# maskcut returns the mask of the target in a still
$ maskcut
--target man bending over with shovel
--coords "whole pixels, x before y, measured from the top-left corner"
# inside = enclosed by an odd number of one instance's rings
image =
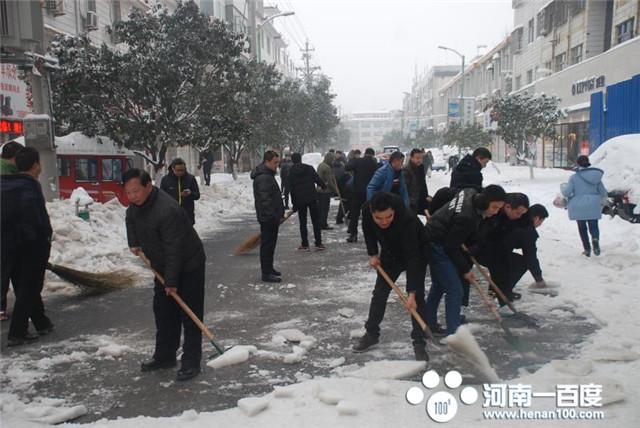
[[[422,224],[412,212],[405,208],[403,201],[399,196],[386,192],[378,192],[363,206],[363,232],[369,257],[369,266],[386,271],[391,280],[395,281],[402,272],[406,272],[408,298],[406,300],[406,309],[415,310],[424,318],[424,286],[428,253]],[[380,332],[379,326],[383,319],[391,288],[379,271],[376,281],[371,301],[368,318],[365,324],[366,333],[353,348],[353,352],[363,352],[378,343]],[[412,319],[413,327],[411,334],[416,361],[428,361],[424,333],[416,319]],[[379,253],[378,242],[382,246]]]
[[[176,366],[176,353],[180,344],[181,329],[185,329],[181,367],[177,374],[177,381],[187,380],[199,375],[202,350],[202,334],[198,327],[179,306],[170,294],[177,293],[201,320],[203,316],[204,303],[205,252],[201,241],[186,212],[170,195],[154,186],[148,173],[137,169],[129,169],[123,175],[123,181],[126,194],[131,203],[126,212],[126,223],[128,244],[133,254],[146,256],[154,270],[164,277],[165,282],[164,287],[156,277],[155,282],[153,305],[156,327],[156,339],[155,352],[150,360],[142,363],[141,370],[147,372]]]

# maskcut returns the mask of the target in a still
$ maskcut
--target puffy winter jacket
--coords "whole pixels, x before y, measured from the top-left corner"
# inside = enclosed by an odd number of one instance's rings
[[[378,243],[381,247],[380,256],[382,261],[389,260],[405,268],[407,281],[406,288],[408,292],[424,289],[424,277],[419,274],[424,271],[424,267],[428,261],[428,244],[422,224],[412,212],[404,207],[402,201],[398,196],[394,195],[393,208],[395,212],[394,219],[388,229],[382,229],[375,224],[371,212],[369,202],[364,204],[362,226],[368,253],[370,256],[378,255]]]
[[[566,185],[561,187],[562,194],[568,199],[568,203],[567,207],[570,220],[595,220],[601,218],[602,208],[602,200],[607,196],[607,192],[602,182],[604,171],[598,168],[591,167],[579,168]]]
[[[291,194],[292,202],[293,206],[299,206],[308,204],[317,199],[316,186],[317,185],[322,188],[327,187],[321,179],[313,167],[309,165],[301,163],[296,163],[290,168],[288,178],[288,184]]]
[[[446,253],[456,266],[460,273],[464,274],[471,270],[472,263],[463,252],[461,246],[475,238],[482,220],[482,211],[476,208],[475,197],[478,193],[474,188],[466,188],[461,191],[446,205],[436,211],[425,226],[425,232],[428,240],[443,245]]]
[[[374,194],[380,191],[390,192],[392,188],[395,172],[390,162],[385,162],[375,173],[372,178],[367,187],[367,200],[370,200]],[[410,208],[410,201],[404,176],[401,172],[400,175],[399,194],[403,201],[406,208]]]
[[[483,177],[481,172],[482,166],[478,160],[471,155],[466,155],[455,167],[452,172],[450,184],[450,187],[454,189],[459,189],[471,187],[481,191],[482,187]]]
[[[187,213],[169,194],[154,187],[147,200],[140,206],[130,204],[126,211],[126,226],[128,243],[129,247],[141,247],[144,253],[150,261],[153,268],[164,276],[167,286],[180,288],[179,278],[182,271],[191,272],[204,263],[206,258],[202,243],[197,233],[189,221]]]
[[[426,197],[428,196],[428,190],[426,182],[424,164],[416,167],[409,162],[403,169],[403,173],[410,202],[411,209],[418,214],[422,214],[427,207]]]
[[[200,197],[199,187],[194,176],[188,173],[181,177],[176,176],[170,169],[170,172],[162,178],[160,188],[167,193],[182,206],[187,213],[192,224],[195,224],[195,216],[194,212],[195,206],[194,201],[198,200]],[[192,192],[187,196],[181,196],[181,192],[188,189]]]
[[[256,213],[259,222],[279,221],[284,216],[284,206],[281,192],[275,177],[275,172],[270,169],[262,162],[251,172],[250,176],[253,180],[253,189]]]

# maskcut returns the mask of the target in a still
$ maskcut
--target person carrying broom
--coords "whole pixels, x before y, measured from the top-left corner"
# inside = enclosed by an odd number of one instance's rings
[[[369,257],[369,265],[377,269],[381,267],[388,275],[393,282],[406,270],[408,296],[406,306],[408,310],[416,310],[424,319],[425,311],[425,279],[428,256],[428,246],[422,225],[414,213],[404,207],[402,199],[398,196],[388,192],[378,192],[363,207],[363,231]],[[363,352],[379,342],[380,324],[383,319],[387,302],[391,289],[382,274],[378,273],[370,305],[368,318],[365,324],[366,332],[353,348],[353,352]],[[416,319],[412,317],[413,325],[411,335],[416,361],[428,361],[428,355],[423,331]],[[382,248],[379,252],[378,242]]]
[[[177,293],[200,319],[203,318],[204,304],[205,252],[201,241],[186,212],[170,195],[154,186],[148,173],[135,168],[126,171],[123,175],[123,183],[126,195],[131,203],[126,212],[126,224],[128,244],[131,252],[136,255],[144,255],[150,262],[153,269],[165,278],[164,287],[156,276],[155,283],[153,305],[156,327],[156,337],[155,350],[151,359],[141,364],[141,372],[147,372],[176,366],[176,353],[180,344],[181,329],[184,330],[183,352],[180,369],[177,373],[177,381],[184,381],[197,376],[201,370],[200,365],[202,353],[202,334],[200,329],[179,306],[170,294]]]

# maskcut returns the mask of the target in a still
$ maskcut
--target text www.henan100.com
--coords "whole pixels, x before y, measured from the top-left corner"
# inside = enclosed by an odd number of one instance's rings
[[[535,411],[522,409],[515,411],[483,411],[484,419],[503,420],[583,420],[599,420],[604,419],[604,411],[579,411],[573,408],[569,408],[567,409],[561,409],[542,411]]]

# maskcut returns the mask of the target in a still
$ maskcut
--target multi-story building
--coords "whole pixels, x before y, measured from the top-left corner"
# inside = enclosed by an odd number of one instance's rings
[[[391,111],[380,111],[356,112],[341,118],[341,122],[345,128],[350,131],[350,145],[352,149],[359,149],[362,151],[369,147],[381,149],[382,141],[384,135],[394,130],[401,130],[402,118],[403,111],[393,110]]]
[[[640,0],[523,1],[513,0],[515,28],[512,33],[514,92],[542,93],[559,96],[564,116],[557,122],[557,139],[538,142],[538,165],[555,166],[572,166],[580,153],[588,154],[594,147],[589,143],[591,94],[605,90],[607,86],[630,79],[640,73],[640,61],[633,59],[640,58],[640,40],[637,36],[640,17]]]

